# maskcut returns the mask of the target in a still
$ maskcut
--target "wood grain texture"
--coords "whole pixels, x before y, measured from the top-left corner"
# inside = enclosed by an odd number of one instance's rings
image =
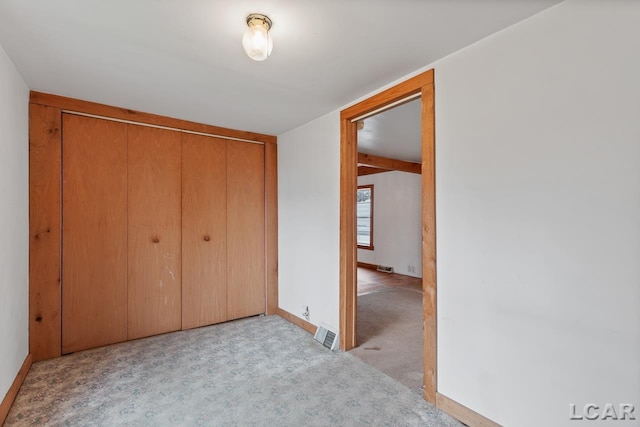
[[[227,321],[227,286],[226,282],[227,264],[227,238],[226,233],[227,197],[226,140],[190,134],[183,134],[182,143],[182,249],[183,253],[182,278],[182,328],[187,329]]]
[[[429,70],[341,111],[341,171],[340,198],[341,211],[340,234],[340,321],[341,349],[348,350],[355,346],[356,321],[355,292],[357,287],[355,273],[356,258],[354,253],[356,245],[355,226],[355,202],[357,158],[356,150],[357,138],[356,126],[352,120],[390,105],[420,92],[422,100],[422,154],[423,218],[423,316],[425,328],[424,353],[424,396],[430,403],[435,403],[437,387],[436,261],[435,252],[436,237],[435,232],[435,138],[434,93],[433,89],[434,71]]]
[[[277,308],[277,314],[284,319],[292,323],[308,332],[313,335],[315,335],[317,328],[316,326],[305,320],[300,318],[281,308]]]
[[[341,119],[352,120],[364,115],[401,100],[409,96],[414,95],[420,92],[423,86],[433,84],[434,74],[433,70],[428,70],[401,83],[372,96],[356,104],[341,111]]]
[[[388,169],[384,169],[375,167],[367,166],[363,166],[359,165],[357,168],[357,175],[359,176],[363,176],[381,173],[390,172],[390,170]]]
[[[422,240],[423,296],[424,348],[423,352],[424,372],[424,395],[426,400],[433,404],[436,400],[437,382],[437,295],[436,262],[435,173],[435,121],[434,98],[434,84],[429,84],[422,88],[422,168],[423,172],[422,177]]]
[[[361,164],[384,169],[420,174],[422,166],[420,163],[414,163],[390,158],[362,153],[358,153],[358,163]]]
[[[29,348],[35,362],[61,356],[61,290],[60,286],[61,272],[61,258],[60,243],[61,233],[60,200],[61,182],[61,142],[62,114],[59,108],[30,104],[29,117],[29,224],[30,229],[29,244]]]
[[[31,367],[33,359],[31,354],[28,354],[10,387],[0,404],[0,426],[3,425],[13,404],[23,382]]]
[[[267,293],[266,291],[267,302],[266,315],[276,314],[278,310],[278,195],[277,190],[278,186],[277,177],[277,144],[265,145],[265,175],[266,181],[265,185],[266,197],[266,275]]]
[[[340,191],[340,333],[340,346],[342,350],[347,351],[357,346],[356,329],[357,276],[356,215],[357,163],[357,135],[356,124],[344,118],[341,121],[341,148]]]
[[[276,136],[225,128],[182,120],[133,110],[124,108],[116,107],[50,94],[32,91],[30,94],[30,102],[37,104],[50,106],[72,111],[130,121],[168,127],[196,132],[268,143],[276,143]]]
[[[227,141],[227,308],[229,320],[265,313],[266,309],[265,302],[266,287],[265,278],[265,192],[264,145],[231,141]]]
[[[128,125],[128,309],[128,340],[181,329],[181,171],[181,132],[133,125]]]
[[[436,397],[436,406],[440,409],[462,422],[470,427],[501,427],[501,425],[483,416],[453,400],[437,392]]]
[[[63,114],[63,174],[62,307],[62,354],[127,340],[127,125],[116,122]]]

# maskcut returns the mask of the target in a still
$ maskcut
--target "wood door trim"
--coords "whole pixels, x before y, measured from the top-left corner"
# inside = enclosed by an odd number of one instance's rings
[[[341,119],[354,120],[380,109],[408,98],[421,92],[422,87],[432,85],[434,81],[434,74],[433,70],[429,70],[370,97],[341,111]]]
[[[356,119],[420,93],[422,101],[422,198],[423,296],[424,346],[424,398],[435,405],[437,386],[437,328],[436,293],[435,176],[435,138],[434,91],[434,70],[429,70],[340,111],[340,154],[341,158],[340,201],[340,343],[342,350],[349,350],[356,346],[356,317],[357,267],[355,221],[355,193],[357,186],[357,164],[358,160]]]
[[[277,140],[275,136],[203,124],[144,112],[87,101],[80,100],[42,92],[30,91],[30,103],[49,106],[81,113],[101,116],[135,122],[135,123],[169,127],[179,130],[184,130],[208,134],[214,136],[266,143],[275,144]]]
[[[277,163],[277,144],[265,144],[265,228],[266,282],[266,315],[278,314],[278,220]]]
[[[61,356],[61,350],[61,150],[62,114],[60,108],[29,104],[29,232],[29,348],[34,361],[38,361]]]

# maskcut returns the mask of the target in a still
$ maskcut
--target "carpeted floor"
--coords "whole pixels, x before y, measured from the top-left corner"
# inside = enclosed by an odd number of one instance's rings
[[[387,288],[387,290],[358,295],[357,339],[359,346],[349,352],[403,384],[416,393],[422,396],[423,376],[423,339],[422,316],[422,292],[416,290],[404,288]]]
[[[329,351],[313,340],[311,335],[277,316],[270,316],[240,320],[210,327],[168,334],[86,351],[34,364],[19,393],[6,421],[6,426],[180,426],[184,425],[227,426],[347,426],[368,425],[391,426],[462,426],[458,422],[427,403],[415,393],[347,353]]]

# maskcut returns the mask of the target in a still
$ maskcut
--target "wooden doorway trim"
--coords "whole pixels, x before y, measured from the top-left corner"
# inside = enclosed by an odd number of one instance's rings
[[[429,70],[341,111],[340,121],[341,127],[340,153],[341,159],[340,170],[341,174],[340,187],[340,344],[342,349],[346,351],[356,347],[357,277],[357,266],[355,197],[357,186],[357,126],[355,120],[388,107],[397,105],[420,94],[422,106],[421,115],[422,145],[422,238],[424,353],[424,398],[435,406],[437,387],[436,263],[435,206],[435,124],[434,101],[434,70]]]

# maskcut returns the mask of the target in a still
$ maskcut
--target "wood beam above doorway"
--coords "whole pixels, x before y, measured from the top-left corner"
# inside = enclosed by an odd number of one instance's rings
[[[358,163],[363,165],[370,166],[388,171],[392,170],[412,173],[421,174],[422,164],[420,163],[415,163],[379,156],[358,152]],[[358,168],[358,174],[360,177],[360,168]],[[370,172],[373,173],[380,173],[378,172]]]
[[[359,167],[358,165],[358,176],[362,176],[380,173],[389,172],[391,171],[389,169],[377,168],[376,167],[360,165]]]

